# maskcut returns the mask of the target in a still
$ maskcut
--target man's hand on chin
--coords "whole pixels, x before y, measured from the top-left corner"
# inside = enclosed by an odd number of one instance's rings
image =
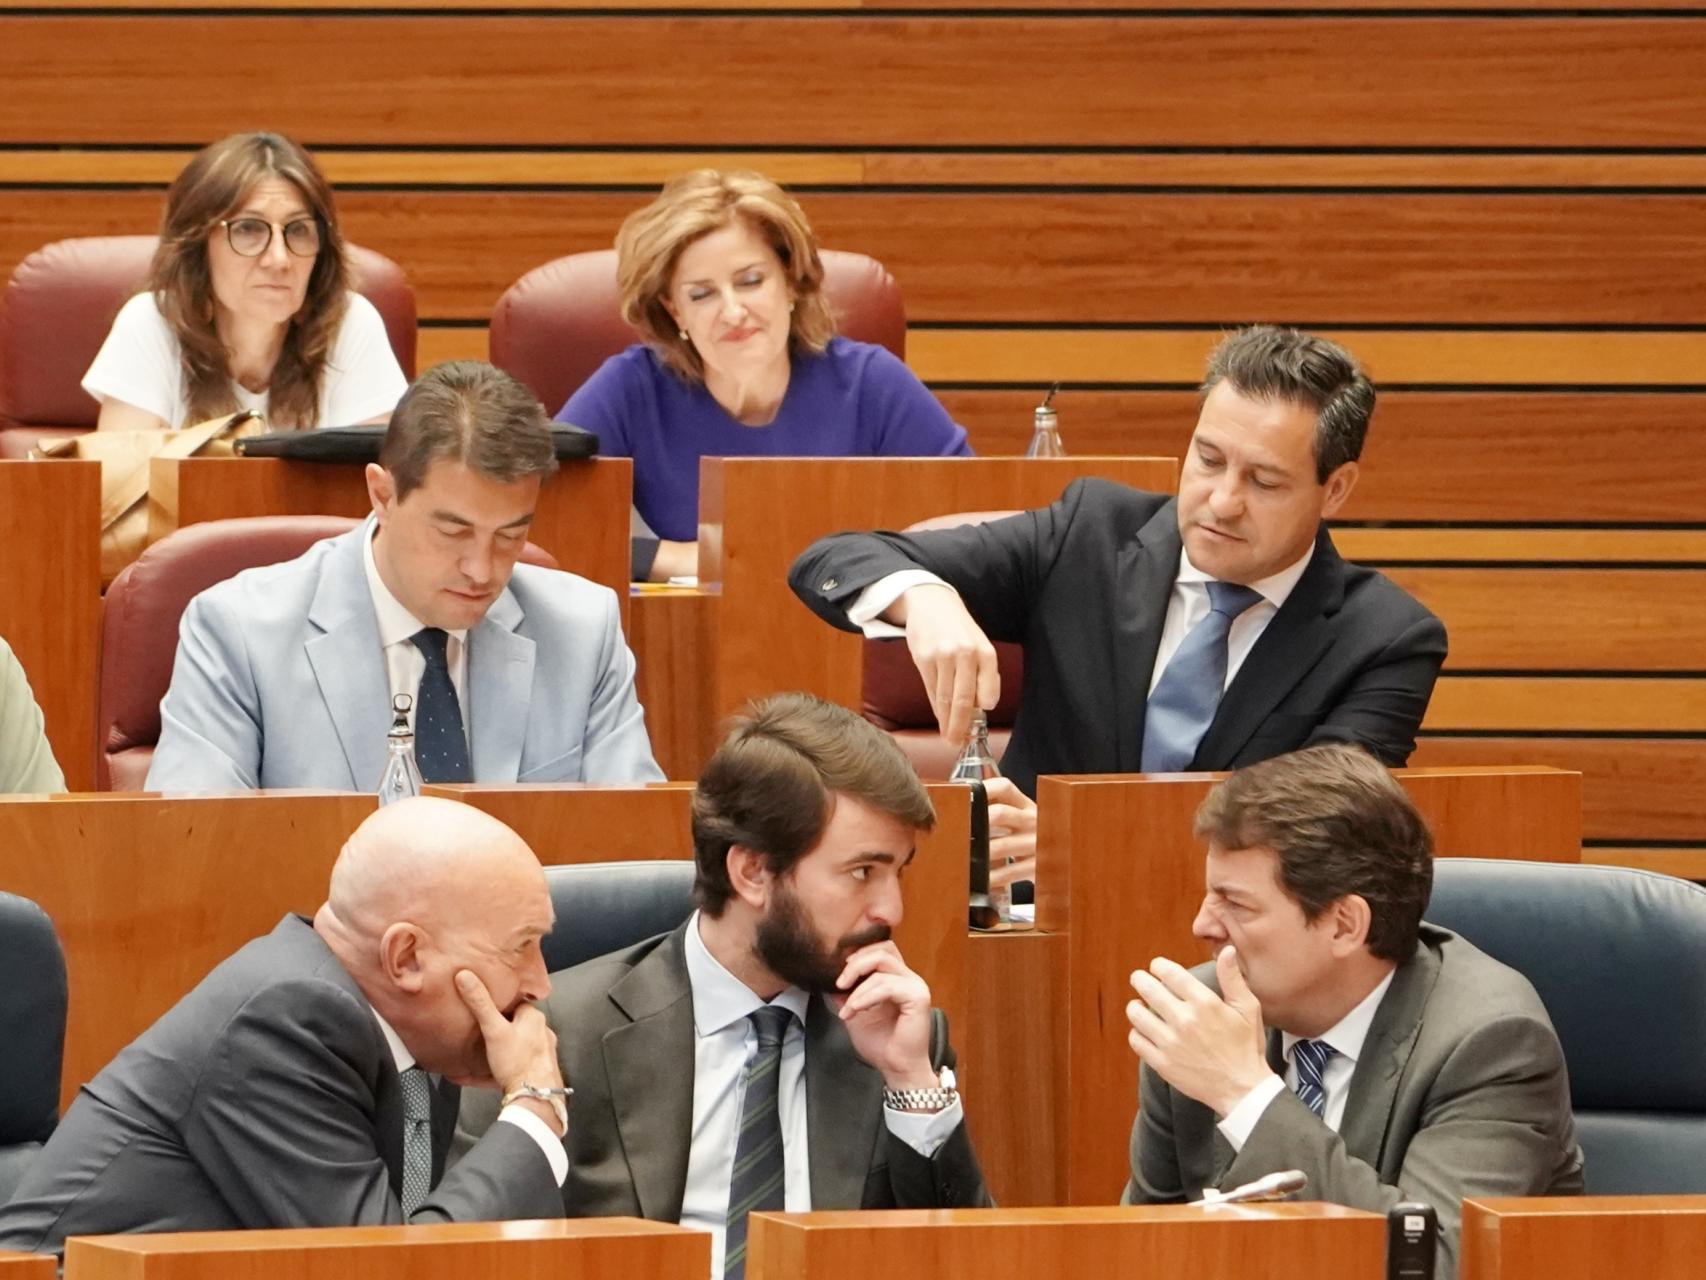
[[[1132,1028],[1127,1039],[1136,1055],[1173,1088],[1207,1106],[1223,1119],[1250,1091],[1273,1073],[1266,1060],[1261,1006],[1246,984],[1233,946],[1223,947],[1215,961],[1222,997],[1175,962],[1161,957],[1130,977],[1137,996],[1125,1009]]]

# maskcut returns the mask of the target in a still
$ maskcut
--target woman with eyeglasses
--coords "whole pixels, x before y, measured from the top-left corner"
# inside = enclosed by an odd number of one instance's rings
[[[347,264],[330,188],[308,153],[278,134],[259,132],[233,135],[198,152],[168,190],[163,228],[146,289],[124,304],[81,385],[100,402],[99,429],[174,429],[243,409],[259,411],[273,430],[345,425],[386,418],[407,386],[376,308],[349,288]]]

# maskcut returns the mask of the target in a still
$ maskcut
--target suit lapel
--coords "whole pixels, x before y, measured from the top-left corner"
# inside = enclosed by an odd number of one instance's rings
[[[1381,1160],[1398,1084],[1420,1030],[1422,1014],[1438,975],[1438,958],[1425,944],[1419,944],[1413,959],[1396,969],[1393,980],[1374,1017],[1362,1053],[1352,1077],[1340,1130],[1348,1153],[1382,1171]]]
[[[468,671],[468,704],[463,713],[470,719],[471,760],[475,781],[512,782],[519,776],[531,696],[536,647],[534,641],[516,632],[525,614],[511,591],[506,589],[469,636]]]
[[[1344,567],[1324,526],[1319,532],[1313,557],[1293,591],[1260,636],[1226,692],[1192,762],[1192,770],[1230,769],[1237,755],[1282,700],[1313,667],[1334,638],[1328,619],[1341,607],[1344,593]]]
[[[431,1103],[431,1120],[433,1164],[432,1185],[436,1187],[444,1172],[447,1156],[453,1139],[459,1111],[460,1089],[457,1085],[441,1077],[435,1077]]]
[[[873,1166],[882,1108],[882,1083],[880,1075],[857,1056],[840,1021],[820,997],[813,997],[807,1009],[805,1059],[811,1199],[813,1209],[849,1209],[863,1207],[864,1188]]]
[[[1114,668],[1117,706],[1116,764],[1121,771],[1140,770],[1147,699],[1170,597],[1179,568],[1182,545],[1178,531],[1176,502],[1170,500],[1132,537],[1123,542],[1118,553]]]
[[[651,952],[611,989],[610,999],[631,1021],[604,1034],[602,1046],[613,1109],[642,1217],[671,1222],[679,1221],[685,1191],[692,1122],[694,1045],[693,1003],[684,955],[684,930],[680,930]]]
[[[306,654],[347,763],[352,790],[372,790],[378,786],[386,761],[385,729],[390,725],[389,683],[379,639],[376,615],[365,574],[362,539],[369,536],[370,525],[364,524],[338,540],[326,561],[309,612],[309,622],[322,633],[306,641]]]

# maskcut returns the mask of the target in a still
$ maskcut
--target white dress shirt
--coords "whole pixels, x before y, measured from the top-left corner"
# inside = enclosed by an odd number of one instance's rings
[[[1151,692],[1188,633],[1205,618],[1211,607],[1206,583],[1215,579],[1195,567],[1181,548],[1180,561],[1168,603],[1159,646],[1148,687]],[[1264,598],[1235,619],[1228,637],[1227,688],[1265,629],[1297,585],[1313,556],[1314,542],[1299,560],[1274,574],[1249,585]],[[914,586],[929,584],[948,586],[942,579],[926,570],[914,569],[889,574],[864,589],[846,611],[849,620],[871,638],[904,637],[904,629],[879,617],[904,592]]]
[[[680,1225],[712,1233],[711,1280],[721,1280],[731,1178],[743,1103],[745,1066],[756,1046],[756,1034],[748,1015],[766,1003],[711,955],[700,934],[700,915],[695,912],[685,933],[685,960],[692,992],[695,1038],[692,1122],[686,1182]],[[788,1008],[794,1015],[784,1036],[778,1078],[778,1108],[783,1140],[786,1213],[811,1211],[811,1198],[804,1023],[810,999],[804,990],[790,985],[770,1003]],[[883,1110],[889,1131],[928,1158],[963,1120],[963,1106],[957,1101],[942,1112],[927,1114]]]
[[[367,537],[363,545],[365,573],[375,609],[378,631],[387,673],[390,698],[406,693],[411,699],[409,722],[412,731],[419,699],[419,686],[426,667],[426,658],[412,642],[412,637],[425,626],[387,588],[377,570],[373,547],[379,524],[369,517]],[[471,735],[472,710],[466,697],[467,633],[466,629],[448,631],[447,662],[461,712],[465,737]]]
[[[513,1104],[500,1110],[498,1120],[519,1126],[540,1147],[548,1161],[557,1186],[562,1187],[568,1171],[568,1156],[563,1138],[558,1137],[544,1120],[525,1107]],[[371,1010],[389,1046],[399,1075],[415,1066],[417,1061],[395,1030],[376,1010]]]
[[[1335,1133],[1340,1130],[1352,1078],[1377,1009],[1392,983],[1395,970],[1390,971],[1364,999],[1331,1028],[1316,1039],[1325,1042],[1336,1051],[1323,1070],[1322,1083],[1324,1097],[1323,1120]],[[1284,1077],[1271,1076],[1251,1090],[1217,1125],[1235,1151],[1241,1150],[1267,1106],[1285,1089],[1296,1090],[1297,1076],[1293,1050],[1301,1037],[1282,1032],[1282,1046],[1286,1067]]]

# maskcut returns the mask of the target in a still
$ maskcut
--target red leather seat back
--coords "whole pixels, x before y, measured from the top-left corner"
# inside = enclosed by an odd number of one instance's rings
[[[605,360],[641,339],[619,314],[614,248],[567,255],[529,271],[499,297],[489,326],[491,362],[515,376],[531,389],[553,415]],[[863,254],[823,250],[824,287],[842,335],[883,346],[904,360],[905,314],[898,286],[882,264]]]
[[[942,740],[921,679],[903,640],[866,640],[863,646],[862,711],[866,719],[891,732],[925,780],[945,779],[959,753],[959,746]],[[1001,689],[998,705],[988,713],[992,750],[998,759],[1005,748],[1017,711],[1023,675],[1023,648],[1016,644],[996,643]],[[904,533],[977,524],[1015,514],[1012,510],[948,514],[910,524]]]
[[[3,456],[21,456],[46,427],[51,435],[95,427],[100,406],[80,385],[123,303],[142,288],[157,241],[156,236],[104,236],[61,240],[36,251],[18,265],[0,298],[0,427],[8,430]],[[416,343],[415,297],[400,267],[382,254],[353,245],[348,247],[353,287],[375,305],[384,321],[393,350],[406,375],[413,377]]]
[[[104,790],[141,790],[160,731],[160,703],[170,684],[182,614],[193,596],[247,568],[286,561],[301,555],[314,543],[346,532],[358,522],[346,516],[303,515],[259,517],[199,523],[175,531],[151,546],[119,574],[104,597],[98,702],[97,788]],[[553,569],[559,567],[553,557],[529,542],[521,561]]]

